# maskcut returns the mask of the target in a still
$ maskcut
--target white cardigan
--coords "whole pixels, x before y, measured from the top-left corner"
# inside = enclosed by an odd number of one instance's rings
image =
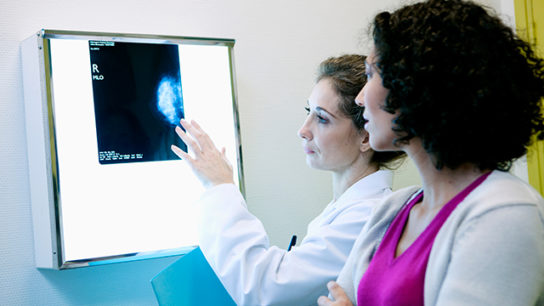
[[[205,192],[198,204],[201,211],[199,242],[202,252],[237,305],[315,305],[318,297],[327,293],[326,282],[336,279],[343,266],[357,237],[368,218],[374,206],[381,202],[385,196],[391,194],[390,188],[392,176],[391,171],[379,171],[360,180],[345,191],[337,201],[329,204],[321,214],[309,224],[307,236],[301,241],[300,245],[288,252],[284,249],[269,245],[268,236],[261,222],[249,212],[242,196],[235,185],[229,184],[219,185]],[[286,237],[285,246],[286,248],[290,237]]]
[[[459,204],[446,221],[436,237],[430,255],[425,277],[424,292],[424,305],[544,305],[544,200],[531,186],[506,172],[494,171],[484,182],[474,190]],[[337,280],[355,305],[358,285],[386,230],[403,205],[419,190],[415,186],[396,191],[377,209],[365,226],[357,240],[348,259]]]

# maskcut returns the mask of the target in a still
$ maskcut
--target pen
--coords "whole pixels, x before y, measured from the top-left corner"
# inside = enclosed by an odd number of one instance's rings
[[[290,251],[292,247],[296,245],[297,237],[298,236],[294,235],[292,237],[288,248],[287,251]]]

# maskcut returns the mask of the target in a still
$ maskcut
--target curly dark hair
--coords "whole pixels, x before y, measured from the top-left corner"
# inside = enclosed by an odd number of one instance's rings
[[[357,130],[363,130],[365,121],[363,117],[364,108],[355,104],[355,98],[366,83],[365,64],[366,56],[353,54],[349,54],[336,57],[331,57],[323,61],[319,66],[316,83],[323,79],[330,79],[332,84],[336,92],[341,98],[339,109],[342,113],[351,119]],[[393,169],[400,165],[402,159],[405,155],[402,151],[396,152],[374,152],[370,162],[381,168]]]
[[[513,160],[525,154],[534,134],[539,139],[544,139],[544,128],[541,99],[544,95],[544,61],[536,56],[531,46],[520,38],[498,18],[479,5],[468,1],[454,0],[431,0],[403,7],[393,13],[383,12],[375,17],[372,26],[372,34],[375,46],[376,64],[383,81],[383,86],[390,90],[383,109],[389,112],[399,114],[393,121],[397,144],[406,143],[414,137],[421,138],[424,149],[432,156],[437,170],[445,167],[453,169],[465,163],[475,164],[481,170],[490,169],[509,170]]]

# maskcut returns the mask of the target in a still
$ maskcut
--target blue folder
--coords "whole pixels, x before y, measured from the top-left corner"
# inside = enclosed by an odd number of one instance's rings
[[[151,282],[154,291],[159,305],[165,305],[169,306],[174,305],[236,305],[235,303],[221,283],[199,248],[196,248],[184,256],[167,267],[153,278]]]

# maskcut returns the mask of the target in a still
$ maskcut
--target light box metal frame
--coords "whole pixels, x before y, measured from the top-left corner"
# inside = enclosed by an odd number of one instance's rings
[[[42,29],[21,43],[21,54],[22,58],[26,127],[31,203],[33,223],[35,258],[36,268],[66,269],[168,256],[186,254],[196,246],[190,246],[173,249],[134,253],[72,261],[64,260],[62,243],[60,210],[62,206],[60,192],[59,174],[55,128],[54,99],[52,85],[52,75],[50,47],[50,39],[75,39],[140,43],[215,45],[228,46],[234,122],[234,126],[238,166],[238,186],[245,195],[242,157],[233,50],[235,39],[159,35],[110,33],[53,30]]]

